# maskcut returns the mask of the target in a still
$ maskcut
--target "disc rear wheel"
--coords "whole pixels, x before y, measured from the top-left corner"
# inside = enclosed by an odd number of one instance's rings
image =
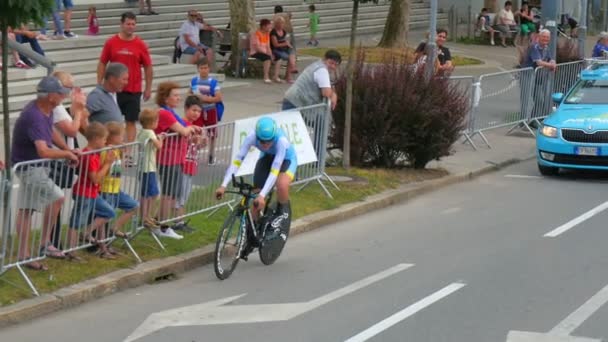
[[[279,258],[285,245],[289,234],[291,219],[291,212],[289,209],[289,215],[287,219],[282,219],[279,217],[274,217],[270,222],[266,223],[264,228],[267,230],[264,238],[259,249],[259,255],[261,262],[265,265],[271,265]]]

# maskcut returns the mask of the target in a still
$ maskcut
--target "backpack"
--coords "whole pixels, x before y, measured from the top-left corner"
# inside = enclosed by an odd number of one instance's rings
[[[174,43],[174,49],[173,53],[172,62],[175,64],[179,63],[182,53],[181,46],[180,48],[179,41],[179,36],[175,38]]]
[[[218,121],[221,121],[223,116],[224,110],[224,105],[222,101],[215,103]],[[219,82],[215,79],[213,77],[210,86],[210,92],[211,96],[215,96],[215,88]]]

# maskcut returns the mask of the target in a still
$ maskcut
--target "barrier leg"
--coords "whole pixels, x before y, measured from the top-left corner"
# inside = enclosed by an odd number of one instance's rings
[[[320,178],[317,178],[316,180],[324,191],[327,196],[331,199],[333,199],[333,197],[329,191],[323,183]]]
[[[508,135],[518,128],[525,129],[534,137],[535,137],[535,133],[534,132],[528,124],[527,122],[523,121],[522,121],[512,127],[511,128],[507,133],[507,135]]]
[[[465,138],[464,139],[462,143],[463,144],[469,143],[473,149],[475,151],[479,150],[471,138],[468,133],[464,133],[461,135]]]
[[[296,190],[296,192],[299,192],[309,185],[310,181],[308,181],[304,183],[301,187]]]
[[[141,259],[132,246],[129,241],[130,240],[125,239],[124,242],[124,243],[136,259],[138,263],[142,263],[142,261]]]
[[[472,138],[476,135],[479,135],[482,140],[486,146],[490,149],[492,148],[489,142],[485,136],[482,131],[476,131],[469,137]]]
[[[25,280],[28,286],[34,295],[38,297],[39,295],[40,297],[39,293],[36,288],[33,284],[30,279],[27,275],[23,270],[20,264],[17,264],[16,267],[19,272],[24,280]]]
[[[323,171],[322,176],[324,177],[333,185],[336,190],[341,191],[341,190],[338,186],[325,171],[324,173]]]
[[[158,245],[163,251],[166,251],[165,247],[155,234],[150,230],[148,230],[150,234],[155,241]]]
[[[123,245],[127,247],[131,253],[136,259],[138,263],[142,263],[142,261],[141,259],[132,246],[129,241],[129,239],[122,239],[123,243]],[[116,241],[118,240],[116,238],[108,243],[108,247],[109,246]]]

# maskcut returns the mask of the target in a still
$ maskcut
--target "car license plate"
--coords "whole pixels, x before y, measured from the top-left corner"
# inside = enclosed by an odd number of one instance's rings
[[[597,147],[576,147],[575,152],[575,154],[579,155],[594,156],[598,156],[599,154],[599,148]]]

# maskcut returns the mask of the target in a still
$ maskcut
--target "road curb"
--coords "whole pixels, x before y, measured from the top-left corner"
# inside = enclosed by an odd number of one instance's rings
[[[116,292],[146,284],[161,278],[185,272],[210,263],[213,259],[214,245],[212,244],[190,252],[176,256],[153,260],[137,265],[132,268],[123,269],[58,290],[50,294],[45,294],[35,298],[22,301],[16,304],[0,308],[0,327],[6,326],[26,321],[103,297]],[[294,221],[290,233],[293,236],[389,206],[405,202],[415,197],[450,185],[467,181],[514,164],[534,158],[533,155],[526,158],[513,158],[500,163],[486,166],[473,171],[418,183],[410,184],[378,194],[370,196],[363,201],[343,205],[338,208],[312,214]]]

